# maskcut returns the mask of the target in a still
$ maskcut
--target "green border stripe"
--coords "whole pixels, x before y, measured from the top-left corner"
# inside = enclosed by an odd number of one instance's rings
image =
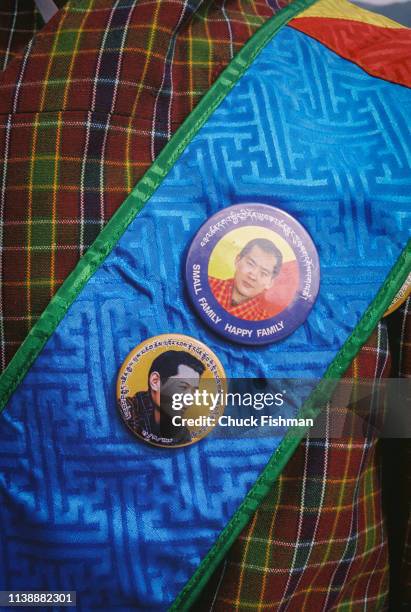
[[[308,431],[298,427],[289,430],[239,507],[226,526],[215,543],[170,608],[170,612],[181,612],[189,610],[201,593],[211,576],[251,518],[269,492],[273,484],[283,470]],[[371,304],[325,373],[322,380],[305,403],[299,414],[299,418],[316,418],[324,405],[330,398],[339,380],[377,325],[406,279],[411,270],[411,240],[410,240]]]
[[[162,151],[158,157],[119,208],[56,293],[12,359],[0,378],[0,412],[10,397],[27,373],[30,367],[83,287],[108,255],[126,229],[160,185],[183,151],[214,111],[224,99],[252,63],[261,50],[278,31],[284,25],[303,10],[314,4],[318,0],[295,0],[260,27],[228,65]]]

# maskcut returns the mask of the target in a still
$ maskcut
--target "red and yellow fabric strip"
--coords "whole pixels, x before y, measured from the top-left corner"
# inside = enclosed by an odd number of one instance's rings
[[[344,0],[320,0],[311,7],[300,14],[290,22],[290,26],[314,38],[344,58],[353,62],[372,75],[399,84],[407,86],[411,86],[411,30],[383,16],[366,11]]]

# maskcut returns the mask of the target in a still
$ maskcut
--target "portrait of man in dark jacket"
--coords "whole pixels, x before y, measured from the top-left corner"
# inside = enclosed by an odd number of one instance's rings
[[[178,394],[192,394],[199,387],[200,379],[206,367],[196,357],[185,351],[168,350],[157,356],[153,361],[148,372],[147,389],[126,398],[127,403],[126,410],[121,408],[127,423],[134,433],[153,443],[170,446],[185,444],[191,441],[190,430],[185,426],[174,426],[171,419],[178,413],[173,409],[173,395]],[[184,413],[184,407],[178,414]]]

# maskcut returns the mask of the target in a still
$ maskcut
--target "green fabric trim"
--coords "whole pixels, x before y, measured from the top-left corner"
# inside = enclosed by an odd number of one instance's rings
[[[281,27],[303,10],[314,4],[318,0],[296,0],[265,23],[247,42],[222,73],[177,131],[158,157],[104,228],[52,299],[12,359],[0,378],[0,413],[10,397],[27,373],[30,367],[83,287],[112,250],[123,233],[153,194],[192,139],[245,72],[263,48]]]
[[[211,576],[262,502],[296,450],[308,430],[300,427],[289,430],[253,486],[196,571],[180,593],[170,608],[170,612],[183,612],[190,609],[201,593]],[[367,340],[384,314],[411,271],[411,239],[373,301],[327,370],[322,380],[307,400],[299,413],[299,417],[315,419],[331,396],[339,380],[363,345]]]

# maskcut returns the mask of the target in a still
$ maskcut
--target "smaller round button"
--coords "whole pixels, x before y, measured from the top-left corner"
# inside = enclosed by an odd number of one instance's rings
[[[211,410],[204,398],[210,395],[224,397],[226,386],[224,369],[216,355],[203,343],[188,336],[176,334],[164,334],[147,339],[141,343],[128,354],[120,369],[117,382],[117,404],[122,419],[128,428],[141,440],[155,446],[176,448],[189,445],[199,441],[211,431],[224,411],[224,406],[221,402]]]

